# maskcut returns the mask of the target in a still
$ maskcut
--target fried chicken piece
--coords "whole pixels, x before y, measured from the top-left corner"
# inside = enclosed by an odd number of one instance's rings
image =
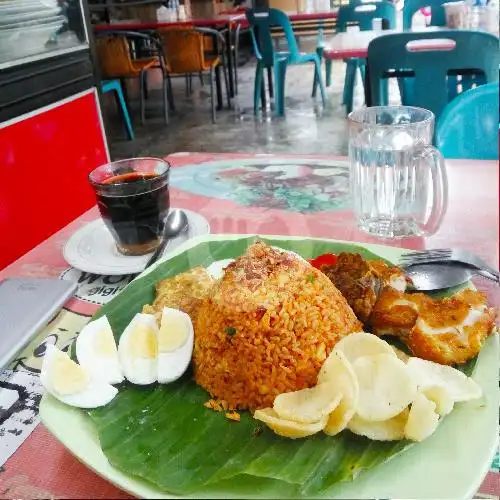
[[[466,289],[450,297],[439,300],[423,301],[419,308],[418,318],[407,339],[407,344],[415,355],[422,358],[443,364],[460,364],[465,362],[478,354],[484,341],[494,328],[496,315],[494,308],[488,308],[486,296],[482,292]]]
[[[321,269],[329,278],[344,296],[360,321],[366,323],[377,300],[380,290],[385,286],[393,286],[402,291],[406,290],[406,278],[403,271],[399,268],[394,266],[388,266],[383,260],[366,260],[359,254],[342,252],[337,257],[336,265],[322,267]]]
[[[143,313],[154,314],[160,318],[163,308],[167,307],[179,309],[189,315],[194,322],[196,313],[201,303],[209,294],[215,281],[204,267],[197,267],[188,271],[167,279],[156,282],[156,297],[152,305],[145,305],[143,308]]]
[[[372,311],[369,319],[369,323],[372,328],[372,333],[379,336],[386,335],[393,335],[401,337],[404,341],[416,323],[421,305],[427,301],[432,301],[432,299],[426,295],[421,293],[409,294],[401,292],[391,287],[386,286],[382,291]]]

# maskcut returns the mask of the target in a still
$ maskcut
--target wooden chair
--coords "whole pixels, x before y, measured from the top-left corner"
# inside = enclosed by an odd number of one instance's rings
[[[123,80],[127,78],[138,78],[140,83],[140,99],[141,121],[143,125],[145,121],[145,100],[147,89],[147,71],[152,69],[159,68],[163,69],[161,48],[156,40],[152,37],[141,33],[120,31],[109,31],[102,34],[96,38],[96,49],[103,78],[107,80],[118,79]],[[131,55],[128,40],[130,38],[134,38],[145,40],[153,47],[155,47],[158,55],[150,57],[138,59],[133,59]],[[164,113],[165,124],[168,124],[167,88],[164,77],[163,89]]]
[[[214,97],[214,77],[222,68],[224,76],[229,105],[228,83],[223,60],[223,51],[219,50],[213,55],[207,55],[205,49],[205,39],[208,34],[218,40],[224,40],[219,32],[206,28],[177,28],[173,29],[162,29],[157,32],[163,49],[166,77],[208,73],[210,82],[211,104],[211,112],[212,122],[215,123],[216,115],[216,107]],[[220,80],[217,74],[217,98],[219,107],[222,107],[222,93],[220,87]],[[216,48],[219,44],[215,43]]]

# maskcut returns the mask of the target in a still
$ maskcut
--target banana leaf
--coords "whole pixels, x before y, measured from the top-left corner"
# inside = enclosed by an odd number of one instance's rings
[[[342,481],[353,480],[361,471],[373,468],[414,445],[408,441],[376,442],[345,431],[332,438],[321,433],[306,439],[293,440],[280,437],[253,419],[248,412],[241,412],[241,422],[227,420],[223,413],[217,413],[202,406],[209,398],[208,394],[193,381],[191,373],[186,373],[180,380],[173,384],[142,387],[125,383],[120,386],[118,396],[108,406],[88,412],[97,429],[102,449],[111,464],[130,475],[145,479],[169,493],[180,494],[210,493],[213,488],[237,495],[244,495],[250,492],[273,498],[327,496],[330,488]],[[116,298],[102,308],[95,317],[107,315],[117,339],[135,314],[154,299],[154,284],[160,279],[175,275],[198,265],[208,266],[213,261],[240,256],[254,240],[255,236],[236,240],[204,242],[158,265],[155,269],[134,281]],[[326,252],[337,253],[342,251],[357,252],[368,258],[381,258],[364,248],[345,243],[310,240],[275,240],[263,238],[267,243],[295,251],[305,258],[311,258]],[[472,365],[468,365],[467,372],[472,371]]]

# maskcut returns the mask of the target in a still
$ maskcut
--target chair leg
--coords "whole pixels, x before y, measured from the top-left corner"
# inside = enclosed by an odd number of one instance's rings
[[[118,106],[121,112],[124,123],[129,140],[134,140],[134,134],[132,125],[130,117],[126,103],[124,97],[120,83],[119,82],[115,89],[115,94]]]
[[[256,70],[254,86],[254,114],[257,115],[259,108],[259,102],[266,90],[263,87],[263,68],[258,61],[256,65]],[[266,104],[263,104],[264,109]]]
[[[214,69],[211,67],[209,72],[210,86],[211,109],[211,113],[212,123],[215,124],[216,120],[216,109],[214,97]]]
[[[352,61],[348,61],[347,63],[345,79],[344,84],[344,99],[343,99],[346,109],[347,114],[351,113],[353,106],[353,95],[357,64]]]
[[[271,67],[268,67],[267,70],[268,81],[269,95],[271,99],[274,97],[273,78],[273,71]]]
[[[204,87],[204,81],[203,74],[200,70],[199,74],[199,78],[201,86]]]
[[[144,71],[141,71],[139,78],[140,82],[140,106],[141,120],[141,124],[144,125],[145,123],[145,103],[144,86],[145,82],[143,77]]]
[[[326,104],[326,94],[324,86],[322,79],[321,70],[321,65],[320,60],[315,60],[315,76],[314,81],[318,83],[319,83],[320,90],[322,101],[323,106],[327,105]]]
[[[317,94],[317,89],[319,82],[318,80],[316,71],[314,71],[314,76],[312,92],[312,98],[315,98]],[[318,56],[320,62],[320,64],[322,59],[323,51],[324,50],[322,45],[318,45],[316,48],[316,52]],[[320,32],[318,36],[318,44],[320,40],[321,37],[321,40],[323,35],[321,29]]]
[[[222,66],[222,70],[224,78],[224,82],[226,91],[227,102],[229,110],[231,107],[231,103],[230,88],[228,78],[228,74],[226,66]]]
[[[326,87],[330,87],[331,86],[332,74],[332,60],[325,60],[325,67],[326,83]]]
[[[276,90],[274,99],[275,103],[275,114],[278,116],[284,116],[284,109],[285,87],[286,67],[287,65],[285,61],[276,62],[273,67]]]
[[[143,71],[142,73],[144,81],[144,95],[145,99],[148,99],[149,97],[149,93],[147,75],[147,71]]]
[[[168,82],[167,75],[163,74],[162,88],[163,96],[164,117],[165,123],[167,126],[169,123],[169,116],[168,109],[169,105],[168,98]]]
[[[185,78],[185,92],[186,96],[189,96],[189,76],[190,75],[186,74],[184,80]]]
[[[220,64],[215,67],[215,76],[217,103],[217,110],[221,110],[223,107],[222,89],[221,78],[221,66]]]
[[[168,97],[170,109],[171,111],[175,111],[175,107],[174,102],[172,85],[170,76],[171,75],[167,74],[166,79],[167,79]]]

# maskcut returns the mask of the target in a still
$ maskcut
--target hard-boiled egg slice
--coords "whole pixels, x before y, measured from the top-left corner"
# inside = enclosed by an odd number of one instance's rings
[[[397,358],[391,348],[392,354],[379,354],[360,357],[352,365],[359,384],[359,396],[357,408],[357,413],[362,419],[370,421],[380,421],[387,420],[401,413],[413,400],[417,391],[417,385],[408,369],[406,364]]]
[[[405,438],[415,441],[422,441],[432,434],[438,426],[439,416],[435,411],[436,407],[435,403],[431,401],[422,393],[417,393],[412,403],[407,422],[404,429]]]
[[[333,351],[342,352],[348,361],[352,364],[359,357],[385,353],[396,357],[396,355],[390,344],[375,335],[364,332],[356,332],[343,337],[335,346]]]
[[[76,354],[79,364],[95,378],[111,384],[116,384],[122,382],[124,378],[118,357],[118,351],[111,327],[106,316],[102,317],[94,321],[89,322],[81,331],[76,340]]]
[[[294,439],[306,437],[321,431],[326,424],[328,417],[326,414],[320,421],[306,424],[287,420],[280,418],[278,414],[271,408],[262,409],[256,410],[254,414],[254,418],[263,422],[277,434],[286,437]]]
[[[430,387],[439,386],[443,388],[454,402],[462,402],[480,398],[482,395],[482,389],[472,378],[468,377],[462,372],[452,367],[440,364],[414,357],[407,360],[407,366],[416,382],[420,391],[422,391]]]
[[[230,264],[236,260],[234,259],[225,259],[223,260],[215,261],[206,268],[207,272],[215,279],[222,279],[224,275],[226,267]]]
[[[158,328],[154,316],[149,314],[137,313],[124,331],[119,341],[118,352],[119,360],[125,376],[130,382],[140,385],[146,385],[156,382],[157,378],[158,336]]]
[[[114,398],[118,391],[115,387],[105,382],[94,378],[82,367],[69,358],[67,354],[61,351],[55,345],[48,345],[42,365],[40,378],[43,386],[47,392],[62,402],[69,405],[82,408],[96,408],[107,404]]]
[[[190,363],[192,355],[194,339],[194,332],[192,323],[188,314],[176,309],[164,308],[162,312],[161,324],[158,336],[158,357],[157,380],[161,383],[168,383],[176,380],[184,374]]]
[[[341,393],[342,397],[340,403],[329,415],[328,421],[324,429],[325,434],[333,436],[341,432],[346,426],[356,412],[359,395],[359,386],[357,378],[351,364],[345,357],[341,351],[332,351],[323,364],[318,376],[318,384],[330,384],[337,391]]]
[[[319,384],[313,387],[291,392],[281,394],[276,397],[274,401],[273,408],[279,418],[305,424],[314,423],[319,421],[330,414],[339,404],[342,397],[342,393],[330,384],[326,383],[324,384]]]
[[[405,436],[404,431],[409,413],[408,409],[404,409],[401,413],[390,419],[382,421],[368,421],[363,419],[358,415],[354,415],[348,424],[348,429],[354,433],[368,438],[373,440],[384,441],[402,440]]]

